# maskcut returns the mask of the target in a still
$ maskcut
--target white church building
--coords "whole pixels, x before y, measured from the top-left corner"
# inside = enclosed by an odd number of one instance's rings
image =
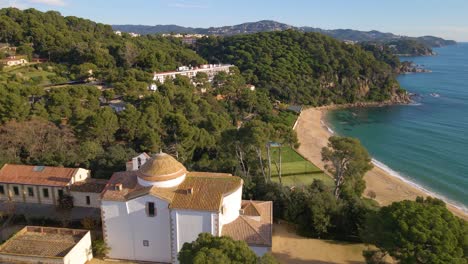
[[[200,233],[206,232],[216,236],[229,236],[237,240],[244,240],[260,256],[271,250],[272,242],[272,202],[242,200],[242,192],[243,182],[241,178],[229,174],[202,172],[189,172],[184,166],[171,156],[163,152],[145,161],[138,170],[134,170],[114,173],[102,193],[101,208],[104,238],[109,249],[108,258],[115,259],[169,263],[177,263],[177,255],[184,243],[194,241]]]

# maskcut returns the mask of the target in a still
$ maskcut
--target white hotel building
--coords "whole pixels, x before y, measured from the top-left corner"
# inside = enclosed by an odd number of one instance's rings
[[[226,235],[238,240],[244,240],[259,256],[271,250],[272,240],[272,202],[242,200],[242,192],[243,182],[241,178],[224,173],[188,172],[184,166],[168,154],[160,153],[149,159],[136,171],[115,172],[102,193],[101,208],[104,238],[110,249],[108,256],[113,259],[119,259],[168,263],[177,263],[177,255],[184,243],[194,241],[200,233],[207,232],[216,236]]]
[[[207,74],[210,81],[214,78],[214,76],[220,72],[224,72],[229,73],[229,69],[234,65],[228,64],[204,64],[197,67],[182,66],[177,69],[177,71],[162,72],[156,73],[155,71],[153,79],[154,81],[158,81],[163,84],[167,79],[174,79],[177,75],[186,76],[190,78],[194,78],[197,74],[197,73],[202,72]]]

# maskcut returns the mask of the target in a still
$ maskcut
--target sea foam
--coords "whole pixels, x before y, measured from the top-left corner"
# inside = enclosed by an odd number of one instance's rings
[[[388,174],[401,180],[407,184],[412,186],[424,192],[430,196],[435,197],[449,204],[466,213],[468,213],[468,208],[445,197],[433,191],[429,190],[414,182],[407,179],[405,176],[398,172],[390,168],[390,167],[383,163],[373,158],[372,159],[372,163],[377,167],[378,167],[388,173]]]

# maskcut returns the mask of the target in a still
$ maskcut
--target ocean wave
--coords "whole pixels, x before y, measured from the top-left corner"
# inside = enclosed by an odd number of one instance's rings
[[[464,213],[468,213],[468,209],[467,207],[449,199],[449,198],[443,196],[427,189],[416,183],[409,180],[404,176],[398,172],[392,169],[385,164],[373,158],[372,159],[372,163],[377,167],[378,167],[388,173],[388,174],[401,180],[407,184],[416,188],[426,193],[430,196],[435,197],[451,205],[464,212]]]
[[[413,102],[408,104],[410,106],[420,106],[423,104],[419,102]]]
[[[336,133],[322,120],[320,121],[322,126],[326,128],[329,133],[334,134]]]

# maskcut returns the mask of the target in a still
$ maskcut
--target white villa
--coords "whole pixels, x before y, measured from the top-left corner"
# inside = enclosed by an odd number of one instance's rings
[[[6,66],[15,66],[19,65],[28,64],[28,63],[27,59],[23,56],[11,56],[5,59],[1,60],[0,59],[0,63],[4,64]]]
[[[104,238],[110,250],[108,254],[108,258],[117,259],[170,263],[177,263],[177,255],[184,243],[194,241],[200,233],[207,232],[217,236],[227,235],[237,240],[244,240],[259,256],[271,250],[272,242],[272,202],[242,200],[242,192],[243,182],[241,178],[230,174],[202,172],[189,172],[184,166],[171,156],[164,153],[160,153],[149,159],[135,171],[133,165],[130,171],[114,173],[102,193],[101,208]]]
[[[177,69],[177,71],[162,72],[156,73],[155,71],[153,79],[154,81],[158,81],[163,84],[167,79],[174,79],[177,75],[186,76],[191,79],[195,77],[197,73],[202,72],[207,74],[210,81],[214,78],[214,76],[220,72],[224,72],[229,73],[229,69],[234,65],[228,64],[206,64],[196,67],[182,66]]]
[[[58,198],[63,195],[67,194],[72,196],[74,205],[81,207],[89,207],[100,208],[100,195],[106,183],[105,180],[94,179],[90,178],[90,171],[82,168],[70,168],[43,166],[17,165],[15,164],[5,164],[0,170],[0,201],[9,200],[14,202],[44,204],[58,205]]]

